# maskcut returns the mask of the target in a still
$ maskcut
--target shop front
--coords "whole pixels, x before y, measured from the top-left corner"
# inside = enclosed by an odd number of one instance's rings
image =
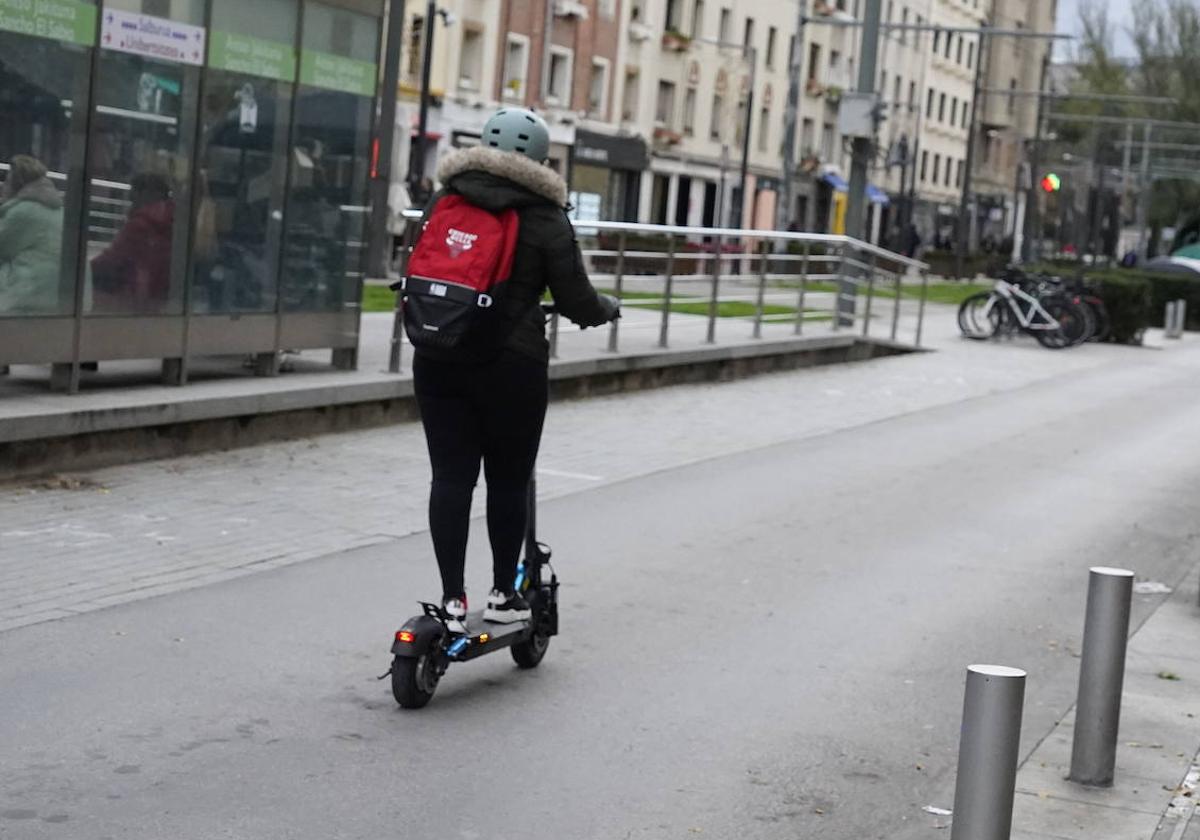
[[[77,389],[83,363],[125,359],[161,359],[167,381],[186,382],[190,359],[212,355],[256,355],[261,373],[273,373],[280,351],[330,347],[338,366],[354,365],[366,255],[367,191],[383,0],[60,0],[45,4],[0,0],[0,307],[0,364],[51,364],[55,387]]]
[[[569,181],[579,220],[627,221],[632,222],[637,220],[641,175],[648,165],[647,145],[640,138],[608,135],[578,128],[575,134]]]

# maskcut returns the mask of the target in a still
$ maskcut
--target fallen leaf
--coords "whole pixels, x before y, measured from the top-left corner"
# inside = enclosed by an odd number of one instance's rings
[[[1180,681],[1182,678],[1173,672],[1164,670],[1159,672],[1157,675],[1159,679],[1171,681]]]

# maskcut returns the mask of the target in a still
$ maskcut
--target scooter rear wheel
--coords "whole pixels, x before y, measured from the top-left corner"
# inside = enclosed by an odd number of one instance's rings
[[[403,709],[421,709],[431,700],[436,689],[439,678],[432,656],[427,653],[418,657],[394,657],[391,674],[393,694],[396,701]]]

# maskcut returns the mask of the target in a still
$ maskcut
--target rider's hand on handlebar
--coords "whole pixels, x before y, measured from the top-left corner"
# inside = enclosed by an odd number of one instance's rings
[[[607,294],[601,293],[599,296],[608,313],[608,321],[615,321],[621,317],[621,303],[619,299]]]

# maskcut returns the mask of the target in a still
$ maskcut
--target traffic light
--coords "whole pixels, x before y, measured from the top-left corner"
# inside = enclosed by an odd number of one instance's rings
[[[1061,190],[1061,179],[1054,173],[1049,173],[1041,180],[1041,187],[1045,193],[1053,193]]]

